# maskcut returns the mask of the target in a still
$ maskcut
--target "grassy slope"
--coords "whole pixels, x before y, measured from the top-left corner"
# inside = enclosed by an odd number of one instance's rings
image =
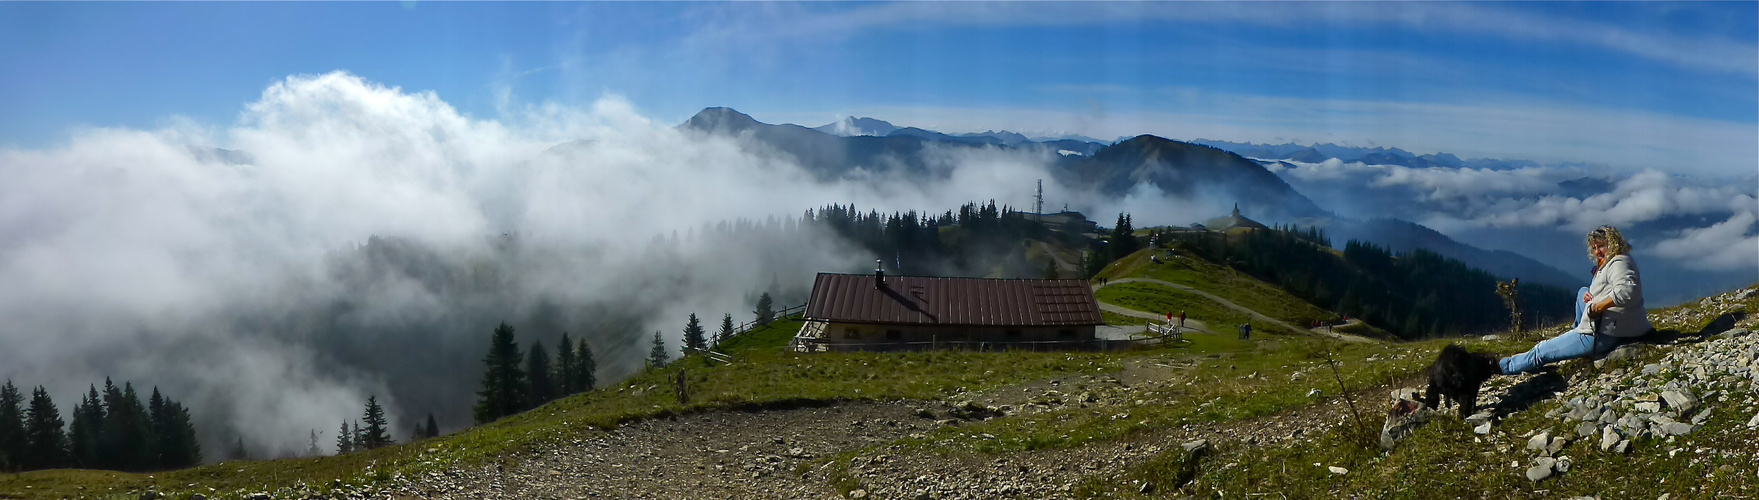
[[[1416,377],[1445,341],[1346,345],[1312,337],[1279,337],[1240,343],[1225,335],[1191,335],[1191,344],[1111,353],[839,353],[799,355],[783,351],[800,322],[787,320],[735,339],[723,347],[738,359],[734,365],[710,367],[691,357],[662,370],[651,370],[616,386],[560,400],[533,411],[449,436],[341,457],[230,463],[152,475],[86,471],[44,471],[0,476],[0,498],[120,497],[134,497],[147,486],[181,495],[213,487],[222,494],[275,489],[303,481],[324,488],[334,479],[363,484],[451,464],[513,459],[522,450],[556,444],[631,420],[684,412],[860,399],[941,399],[1077,374],[1109,373],[1142,363],[1190,365],[1120,403],[1102,408],[1067,405],[1050,412],[1012,415],[970,425],[944,428],[898,442],[914,452],[978,456],[1029,450],[1052,450],[1126,438],[1145,431],[1172,429],[1192,422],[1237,422],[1304,408],[1321,401],[1305,395],[1314,387],[1336,395],[1324,352],[1336,359],[1343,383],[1351,389],[1382,387]],[[1740,425],[1753,408],[1718,408],[1707,429],[1741,429],[1737,433],[1698,432],[1671,446],[1645,440],[1628,457],[1602,454],[1578,443],[1567,453],[1577,460],[1572,471],[1534,486],[1519,477],[1533,455],[1517,449],[1525,441],[1506,437],[1558,424],[1541,416],[1558,403],[1546,401],[1506,420],[1496,428],[1505,438],[1496,446],[1489,445],[1456,420],[1442,419],[1427,425],[1390,453],[1363,444],[1342,425],[1296,446],[1224,446],[1202,462],[1189,489],[1162,488],[1145,495],[1125,486],[1129,478],[1164,481],[1184,460],[1177,447],[1116,477],[1091,477],[1075,493],[1093,497],[1162,497],[1221,492],[1233,498],[1275,492],[1290,498],[1377,497],[1549,497],[1599,493],[1608,498],[1651,498],[1668,491],[1676,498],[1710,496],[1712,491],[1750,493],[1756,486],[1754,457],[1759,434]],[[850,456],[877,452],[878,446],[823,459],[836,486],[847,490],[861,486],[837,471]],[[665,381],[686,369],[696,401],[679,406]],[[1532,340],[1468,341],[1475,350],[1507,354],[1527,348]],[[1159,270],[1125,262],[1116,271],[1165,279],[1180,272],[1202,275],[1194,269]],[[1377,432],[1381,401],[1359,401]],[[1738,452],[1692,463],[1697,447]],[[1694,324],[1658,322],[1658,327],[1690,332],[1702,328],[1707,318]],[[1332,475],[1324,466],[1348,467],[1350,474]],[[1664,317],[1694,304],[1652,312]],[[1758,297],[1747,301],[1746,311],[1759,311]],[[1671,458],[1664,450],[1674,446],[1688,450]],[[1236,290],[1255,290],[1251,285],[1225,281]],[[1566,374],[1582,368],[1579,361],[1562,367]],[[1735,465],[1735,473],[1714,472],[1721,465]]]
[[[1095,293],[1099,301],[1141,311],[1160,313],[1167,311],[1185,311],[1188,317],[1205,323],[1218,333],[1233,331],[1232,326],[1241,324],[1250,319],[1249,315],[1228,307],[1202,296],[1152,283],[1125,283],[1107,286]],[[1272,327],[1260,322],[1255,327],[1259,332]]]
[[[1460,419],[1442,418],[1420,428],[1393,451],[1384,452],[1344,426],[1335,427],[1314,441],[1283,446],[1223,448],[1206,460],[1188,493],[1234,498],[1273,495],[1290,498],[1475,498],[1559,498],[1593,494],[1605,498],[1655,498],[1667,492],[1673,498],[1752,497],[1759,489],[1753,457],[1759,455],[1759,432],[1743,425],[1756,407],[1749,394],[1711,404],[1715,411],[1700,431],[1668,441],[1650,439],[1635,441],[1630,455],[1598,452],[1598,437],[1572,444],[1564,453],[1575,461],[1571,470],[1534,485],[1522,475],[1537,454],[1525,450],[1525,435],[1543,430],[1574,435],[1566,426],[1543,414],[1560,406],[1556,400],[1545,400],[1500,422],[1493,431],[1494,441],[1476,435]],[[1136,467],[1129,476],[1146,480],[1161,478],[1186,460],[1183,451],[1176,449]],[[1518,352],[1531,346],[1531,340],[1466,341],[1473,350],[1503,354]],[[1428,359],[1443,341],[1383,345],[1419,359]],[[1704,329],[1715,313],[1692,320],[1656,322],[1658,328],[1690,333]],[[1138,497],[1137,491],[1109,487],[1119,481],[1090,481],[1089,496]],[[1665,353],[1651,350],[1647,355],[1597,369],[1635,368],[1655,361]],[[1593,369],[1585,360],[1560,364],[1559,373],[1569,377]],[[1696,304],[1651,311],[1652,319],[1697,306]],[[1759,311],[1759,296],[1745,301],[1744,310]],[[1750,312],[1740,325],[1753,329],[1755,320]],[[1332,465],[1351,471],[1341,476],[1328,471]],[[1375,418],[1368,432],[1378,432],[1380,418]],[[1540,336],[1548,337],[1562,330],[1555,329]]]
[[[1178,255],[1171,259],[1163,258],[1159,264],[1152,263],[1149,256],[1164,253],[1150,250],[1142,250],[1109,264],[1098,276],[1111,279],[1134,278],[1151,278],[1183,285],[1212,294],[1265,315],[1296,325],[1309,325],[1316,321],[1334,319],[1338,315],[1314,306],[1286,292],[1280,288],[1224,266],[1186,255]],[[1160,288],[1174,294],[1184,295],[1203,302],[1214,303],[1197,296]],[[1240,324],[1236,321],[1222,324]]]
[[[723,346],[737,360],[732,365],[709,366],[699,357],[686,358],[660,370],[648,370],[620,384],[556,401],[539,408],[447,436],[342,456],[224,463],[184,470],[145,474],[76,470],[54,470],[0,475],[0,498],[136,497],[147,488],[180,495],[195,492],[236,496],[253,491],[273,490],[302,482],[323,489],[338,479],[347,484],[361,484],[453,464],[495,460],[639,419],[693,411],[774,406],[783,407],[812,402],[872,399],[934,399],[969,390],[978,390],[1060,374],[1117,370],[1114,355],[1091,353],[983,353],[950,351],[894,354],[854,353],[797,354],[785,351],[786,343],[802,325],[797,321],[783,321],[736,338]],[[687,405],[678,405],[668,380],[686,369],[693,400]]]

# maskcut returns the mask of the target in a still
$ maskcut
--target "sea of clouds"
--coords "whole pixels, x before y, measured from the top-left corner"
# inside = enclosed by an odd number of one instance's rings
[[[661,331],[675,350],[686,315],[695,311],[712,330],[724,312],[748,321],[753,297],[768,286],[806,287],[816,271],[866,271],[874,262],[828,235],[730,245],[692,236],[721,221],[799,218],[804,210],[832,203],[855,204],[863,210],[946,210],[972,200],[1027,199],[1034,178],[1050,179],[1043,159],[990,149],[928,152],[942,182],[919,184],[881,172],[821,183],[782,156],[754,154],[739,138],[712,137],[654,122],[614,95],[581,107],[534,103],[488,119],[462,114],[432,92],[412,92],[338,72],[289,77],[270,86],[229,125],[179,121],[158,129],[104,128],[80,130],[53,148],[0,150],[0,345],[0,376],[23,386],[45,385],[66,413],[90,383],[130,380],[144,393],[154,386],[191,407],[213,461],[239,436],[256,457],[301,454],[313,429],[327,450],[339,421],[357,418],[369,394],[388,404],[395,437],[433,411],[449,431],[467,424],[483,351],[497,321],[515,324],[522,344],[555,339],[565,328],[591,340],[600,357],[601,378],[614,380],[638,368],[651,332]],[[616,332],[592,331],[604,316],[633,316],[642,329]]]
[[[1640,261],[1658,272],[1645,272],[1645,279],[1660,286],[1669,300],[1684,300],[1694,293],[1759,282],[1759,196],[1759,181],[1752,177],[1723,179],[1674,175],[1655,168],[1629,172],[1586,166],[1542,166],[1503,170],[1441,167],[1417,168],[1394,165],[1377,165],[1331,159],[1317,164],[1283,160],[1266,165],[1295,188],[1343,216],[1359,218],[1396,217],[1423,224],[1476,247],[1514,251],[1570,272],[1586,266],[1582,235],[1601,224],[1622,228]]]

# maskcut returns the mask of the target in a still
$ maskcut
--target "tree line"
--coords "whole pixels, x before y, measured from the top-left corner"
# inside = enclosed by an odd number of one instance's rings
[[[1349,240],[1339,256],[1321,231],[1290,226],[1249,231],[1242,234],[1208,233],[1169,233],[1162,236],[1176,240],[1174,246],[1216,263],[1221,263],[1278,286],[1315,305],[1374,324],[1404,339],[1466,334],[1507,327],[1510,311],[1497,293],[1496,276],[1424,249],[1396,254],[1372,243]],[[1572,293],[1558,287],[1521,282],[1519,293],[1525,310],[1537,313],[1526,320],[1532,323],[1566,320],[1571,310]]]
[[[45,389],[40,386],[33,389],[27,406],[22,392],[9,380],[0,389],[0,470],[18,471],[68,467],[130,471],[149,471],[182,468],[197,465],[202,461],[201,448],[187,408],[177,401],[164,397],[156,387],[144,405],[130,382],[118,388],[108,378],[102,393],[93,385],[74,408],[71,425],[65,425],[60,413]]]
[[[567,332],[563,334],[556,348],[558,355],[553,365],[547,350],[541,342],[534,342],[529,350],[522,354],[512,326],[502,323],[491,334],[490,349],[484,360],[485,368],[473,413],[477,424],[486,423],[536,407],[558,398],[594,389],[597,383],[596,375],[597,365],[590,347],[584,339],[572,343]]]
[[[554,365],[543,343],[535,343],[522,355],[512,326],[502,323],[491,334],[490,349],[484,360],[484,373],[473,413],[477,424],[492,422],[502,417],[525,411],[559,398],[596,389],[596,365],[591,349],[583,339],[572,344],[567,333],[563,334],[556,349],[558,353]],[[711,336],[695,313],[691,313],[685,325],[683,338],[686,347],[702,350],[710,349],[733,336],[735,329],[732,314],[724,314],[717,331]],[[653,367],[662,367],[670,362],[670,355],[661,332],[655,331],[647,364]],[[775,319],[774,301],[767,291],[759,296],[753,312],[755,325],[767,324]],[[429,437],[439,435],[430,414],[427,433]],[[349,430],[345,422],[341,435],[359,436],[361,429]],[[369,398],[369,415],[372,404]]]

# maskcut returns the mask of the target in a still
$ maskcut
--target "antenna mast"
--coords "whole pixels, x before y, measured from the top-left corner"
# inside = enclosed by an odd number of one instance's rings
[[[1042,179],[1038,179],[1037,184],[1037,188],[1035,196],[1035,208],[1034,213],[1037,220],[1042,221],[1043,207],[1043,190]]]

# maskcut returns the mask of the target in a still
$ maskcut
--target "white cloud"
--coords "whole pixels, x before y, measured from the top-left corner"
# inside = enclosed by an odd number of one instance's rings
[[[1487,37],[1527,43],[1557,43],[1595,48],[1674,65],[1684,69],[1752,77],[1759,76],[1759,48],[1750,42],[1710,36],[1664,33],[1560,16],[1548,16],[1500,6],[1430,2],[1370,3],[1302,2],[1276,3],[1274,8],[1253,2],[1118,3],[1102,2],[1035,3],[1026,5],[1004,2],[897,2],[836,9],[785,6],[754,9],[716,6],[702,11],[701,16],[717,19],[692,36],[695,44],[716,47],[806,39],[822,42],[838,40],[869,30],[893,29],[906,30],[929,26],[1070,26],[1163,21],[1190,23],[1235,23],[1272,28],[1319,27],[1373,29],[1396,28],[1418,32]]]
[[[807,208],[855,201],[865,210],[945,209],[976,199],[1025,200],[1033,177],[1047,178],[1042,159],[993,150],[931,151],[927,159],[948,181],[924,187],[880,174],[820,183],[792,163],[752,153],[735,139],[694,136],[648,119],[620,98],[601,98],[585,109],[549,104],[505,107],[510,118],[488,121],[463,115],[434,94],[378,85],[346,73],[290,77],[267,88],[230,128],[96,129],[82,132],[55,150],[0,149],[0,315],[0,378],[47,386],[63,399],[108,376],[162,389],[188,404],[211,441],[237,431],[260,456],[304,451],[308,430],[328,431],[375,395],[390,406],[394,428],[423,416],[419,412],[468,414],[468,402],[439,397],[473,392],[476,355],[492,325],[457,325],[469,310],[514,315],[526,309],[619,301],[653,306],[643,331],[663,330],[675,344],[684,314],[698,311],[706,320],[750,308],[745,295],[778,278],[792,284],[844,265],[868,266],[830,237],[725,248],[686,238],[656,246],[655,235],[689,234],[709,223],[737,219],[796,218]],[[469,269],[470,276],[377,276],[372,267],[349,267],[370,235],[414,249],[391,257],[441,261],[421,269]],[[190,144],[217,144],[251,154],[251,165],[233,165],[191,152]],[[351,325],[356,338],[323,338],[309,311],[336,310],[334,321]],[[640,360],[616,350],[599,354],[605,378],[620,376]],[[427,278],[499,288],[500,292],[460,296],[419,281]],[[798,275],[779,275],[752,262],[784,257]],[[629,332],[575,332],[577,336],[623,340]],[[500,250],[505,240],[519,243],[518,252]],[[432,372],[438,362],[459,364]],[[403,350],[414,343],[433,350]]]
[[[1676,237],[1656,243],[1653,251],[1655,255],[1675,259],[1690,267],[1715,270],[1738,269],[1749,270],[1759,267],[1759,235],[1752,232],[1759,219],[1752,211],[1737,214],[1727,220],[1707,227],[1681,230]]]

